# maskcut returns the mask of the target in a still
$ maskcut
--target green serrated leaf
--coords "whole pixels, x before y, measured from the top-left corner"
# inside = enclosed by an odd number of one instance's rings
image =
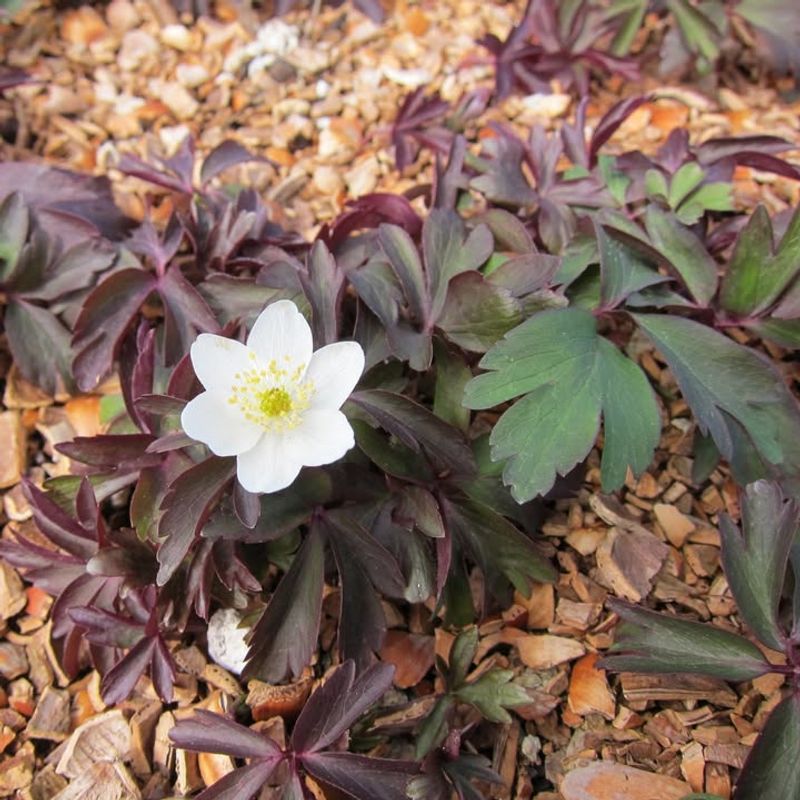
[[[614,599],[609,605],[624,620],[616,629],[614,643],[600,665],[615,671],[634,671],[650,673],[670,673],[679,672],[707,675],[734,681],[749,680],[769,672],[771,667],[758,648],[746,639],[708,624],[700,623],[661,614]]]
[[[523,687],[511,682],[515,674],[512,670],[493,669],[480,676],[476,681],[464,685],[455,691],[456,697],[460,700],[475,706],[488,721],[499,723],[511,723],[511,717],[506,709],[525,704],[530,702],[530,698]]]
[[[470,416],[469,410],[462,405],[462,400],[464,388],[473,375],[462,355],[451,351],[443,342],[437,339],[434,343],[434,352],[436,371],[436,381],[433,406],[433,411],[435,415],[456,428],[466,432],[469,426]]]
[[[455,703],[455,699],[448,695],[444,695],[438,699],[431,712],[423,721],[418,729],[415,746],[415,758],[420,761],[432,750],[443,742],[449,730],[447,718]]]
[[[508,459],[503,475],[517,502],[524,502],[551,489],[557,473],[564,475],[586,456],[594,444],[599,428],[601,412],[610,419],[605,441],[610,454],[603,459],[604,486],[615,487],[624,480],[626,466],[639,470],[646,466],[657,443],[660,421],[651,388],[637,366],[627,362],[610,344],[597,335],[594,316],[580,309],[569,308],[542,312],[512,331],[485,356],[480,366],[493,371],[473,379],[465,389],[465,405],[471,408],[487,408],[526,395],[501,416],[491,435],[492,459]],[[635,422],[625,417],[639,415]],[[611,381],[605,371],[614,374]]]

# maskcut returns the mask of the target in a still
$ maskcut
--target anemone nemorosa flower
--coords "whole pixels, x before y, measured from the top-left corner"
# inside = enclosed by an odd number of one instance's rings
[[[185,434],[205,444],[218,456],[237,456],[237,479],[246,490],[257,493],[275,492],[292,484],[303,466],[319,466],[339,460],[354,444],[354,432],[340,408],[354,388],[364,368],[364,352],[356,342],[336,342],[313,352],[311,328],[292,301],[283,300],[271,304],[258,316],[245,344],[213,334],[201,334],[191,347],[191,359],[196,375],[206,390],[190,401],[182,411],[181,420]]]

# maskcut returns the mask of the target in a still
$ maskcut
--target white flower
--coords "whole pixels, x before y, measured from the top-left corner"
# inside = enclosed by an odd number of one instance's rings
[[[180,416],[185,434],[206,444],[216,456],[237,456],[237,479],[249,492],[266,493],[282,490],[292,483],[303,466],[319,466],[336,461],[354,446],[354,433],[340,408],[356,385],[364,367],[364,352],[356,342],[337,342],[313,352],[311,329],[293,302],[284,300],[269,305],[257,318],[245,345],[235,340],[202,333],[191,346],[191,359],[196,375],[206,390],[189,402]]]

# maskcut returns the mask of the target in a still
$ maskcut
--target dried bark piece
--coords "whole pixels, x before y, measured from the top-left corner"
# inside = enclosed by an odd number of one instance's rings
[[[585,646],[573,639],[545,634],[541,635],[520,633],[516,629],[507,628],[505,642],[512,644],[517,648],[520,658],[525,665],[533,669],[547,669],[582,656],[585,652]]]
[[[79,775],[72,780],[69,785],[57,794],[52,800],[141,800],[141,794],[133,778],[128,770],[121,762],[99,762],[91,765]]]
[[[131,739],[130,758],[133,771],[136,776],[147,777],[151,771],[150,756],[147,754],[152,754],[156,727],[163,708],[160,701],[153,701],[143,708],[137,711],[130,720]]]
[[[526,597],[515,591],[514,601],[527,609],[528,613],[527,629],[547,629],[553,622],[555,610],[554,588],[552,584],[546,583],[534,583],[530,596]]]
[[[26,655],[25,649],[18,645],[5,641],[0,643],[0,675],[7,680],[13,680],[27,673],[29,665]]]
[[[26,440],[25,431],[22,425],[19,411],[5,411],[0,414],[0,488],[7,488],[19,483],[25,468],[26,460]]]
[[[0,562],[0,619],[5,620],[12,618],[26,606],[27,600],[22,581],[16,571],[6,563]]]
[[[176,722],[175,716],[172,712],[168,711],[161,714],[155,729],[153,751],[153,766],[164,772],[170,772],[175,751],[168,737],[169,732]]]
[[[33,739],[44,739],[58,742],[63,741],[67,738],[70,725],[70,694],[66,691],[47,686],[40,697],[35,710],[28,724],[27,735]]]
[[[227,755],[201,752],[197,754],[197,764],[202,781],[205,786],[209,786],[215,783],[234,770],[235,766],[233,759]]]
[[[716,705],[732,708],[736,706],[738,698],[728,685],[722,681],[711,677],[678,674],[664,675],[652,675],[624,672],[619,677],[625,699],[630,702],[638,702],[676,700],[701,700]]]
[[[404,689],[416,686],[425,676],[434,664],[434,636],[419,634],[410,634],[403,631],[390,630],[386,634],[380,653],[380,659],[396,666],[393,681],[397,688]]]
[[[653,508],[653,512],[658,523],[670,543],[677,548],[681,548],[686,541],[690,533],[695,530],[696,524],[693,520],[683,513],[675,506],[663,503],[656,503]]]
[[[499,800],[511,800],[511,790],[517,770],[517,756],[521,733],[519,722],[515,721],[501,729],[495,743],[495,756],[493,761],[499,764],[498,772],[503,780],[503,785],[495,788],[495,797]]]
[[[692,791],[687,783],[668,776],[649,772],[609,761],[600,761],[590,765],[573,770],[566,775],[559,788],[564,800],[654,800],[680,800]]]
[[[73,779],[87,772],[91,766],[99,762],[123,761],[128,759],[131,745],[131,731],[121,710],[115,709],[98,715],[87,721],[73,732],[67,743],[56,768],[58,773]]]
[[[23,790],[32,783],[35,758],[33,746],[29,741],[23,745],[14,757],[0,761],[0,796],[8,796],[19,790]]]
[[[16,365],[13,363],[6,376],[6,383],[3,398],[3,403],[6,408],[15,410],[37,408],[50,405],[54,402],[54,398],[35,385],[26,380],[20,373]]]
[[[256,680],[249,681],[246,702],[251,708],[254,720],[265,720],[275,716],[290,717],[296,716],[302,708],[311,691],[313,680],[310,676],[291,684],[279,686]]]
[[[660,569],[669,552],[669,548],[647,530],[624,530],[612,527],[596,551],[597,569],[597,580],[620,596],[637,603],[649,594],[653,580]]]
[[[37,770],[29,790],[32,800],[50,800],[68,785],[66,779],[56,773],[52,764],[47,764],[44,768]]]
[[[726,765],[737,769],[741,769],[750,750],[748,746],[738,743],[724,743],[720,742],[706,746],[704,755],[707,761]]]
[[[705,761],[702,745],[698,742],[693,741],[685,745],[681,750],[681,773],[691,787],[693,792],[702,792],[704,784]]]
[[[590,653],[578,660],[573,666],[570,681],[568,699],[568,706],[576,714],[583,716],[590,714],[597,713],[609,720],[615,719],[616,704],[614,696],[609,687],[605,671],[596,667],[596,663],[599,657],[597,653]]]

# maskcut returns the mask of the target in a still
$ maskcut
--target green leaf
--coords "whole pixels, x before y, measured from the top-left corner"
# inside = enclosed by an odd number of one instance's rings
[[[677,672],[707,675],[734,681],[749,680],[769,672],[771,667],[756,646],[742,637],[710,625],[664,615],[617,600],[611,600],[608,605],[624,620],[615,630],[615,642],[599,666],[616,671],[630,671],[652,673],[672,673]]]
[[[743,316],[757,316],[775,302],[800,271],[800,207],[794,214],[778,247],[773,250],[773,228],[768,214],[764,206],[759,206],[741,232],[722,283],[720,298],[723,307],[732,314]]]
[[[449,731],[447,719],[455,703],[455,699],[449,695],[444,695],[439,698],[431,711],[421,724],[418,731],[415,746],[415,759],[420,760],[432,750],[443,742]]]
[[[687,162],[680,167],[671,177],[670,184],[667,196],[668,203],[671,209],[675,210],[693,191],[699,187],[705,176],[703,168],[696,162]]]
[[[773,318],[764,318],[750,322],[745,325],[748,329],[755,331],[759,335],[789,349],[800,349],[800,319],[778,319]]]
[[[485,352],[506,333],[521,322],[520,304],[512,297],[509,291],[488,281],[479,272],[468,272],[458,276],[450,282],[445,304],[437,321],[438,326],[452,342],[466,350],[476,352]]]
[[[460,545],[480,567],[485,576],[489,591],[496,597],[503,597],[509,581],[521,593],[528,596],[534,582],[552,582],[555,578],[555,572],[551,564],[536,548],[529,538],[518,530],[515,526],[490,508],[465,498],[454,498],[444,497],[440,503],[450,533]]]
[[[649,462],[660,432],[660,419],[651,389],[639,367],[623,358],[612,345],[597,335],[594,317],[584,310],[569,308],[542,312],[514,329],[482,359],[480,366],[493,371],[473,379],[465,390],[465,405],[471,408],[491,408],[522,394],[526,395],[502,415],[491,435],[493,460],[509,459],[502,474],[518,503],[547,492],[554,485],[556,474],[566,474],[589,453],[597,437],[601,412],[607,418],[606,445],[609,451],[603,461],[603,485],[610,490],[623,482],[627,465],[640,472]]]
[[[378,424],[414,451],[419,452],[423,448],[428,458],[448,469],[461,473],[471,473],[475,471],[474,457],[463,433],[437,417],[425,407],[402,395],[382,390],[362,390],[351,395],[350,401],[360,408]]]
[[[750,753],[737,782],[734,797],[738,800],[785,800],[800,797],[800,716],[800,695],[796,690],[779,704],[771,714]]]
[[[297,677],[309,663],[317,644],[324,580],[325,549],[322,534],[313,526],[294,559],[289,570],[278,585],[266,609],[252,630],[247,664],[243,674],[246,679],[256,678],[276,684],[288,676]]]
[[[366,422],[358,419],[350,419],[350,423],[354,431],[356,442],[360,450],[384,472],[401,479],[412,481],[433,479],[433,473],[423,456],[396,439],[389,439]]]
[[[622,23],[615,22],[616,32],[611,44],[611,53],[616,56],[621,57],[628,54],[636,36],[641,27],[648,5],[648,0],[614,0],[607,13],[608,18],[613,19],[619,16],[623,16]]]
[[[0,206],[0,281],[5,284],[13,275],[27,238],[31,225],[30,212],[20,192],[12,192],[5,198]]]
[[[722,541],[722,565],[741,617],[764,644],[776,650],[784,650],[786,638],[778,622],[778,608],[784,583],[790,552],[800,524],[800,510],[796,504],[785,499],[779,487],[766,481],[759,481],[746,487],[742,504],[742,532],[727,515],[721,515],[720,530]]]
[[[706,306],[714,296],[717,286],[717,266],[699,238],[690,230],[679,223],[673,216],[662,211],[651,204],[645,212],[645,227],[653,245],[669,263],[681,278],[694,299],[701,305]]]
[[[447,685],[450,690],[458,689],[463,685],[469,672],[477,650],[479,639],[478,627],[472,625],[459,633],[452,645],[449,656],[449,666],[447,678]]]
[[[433,411],[435,415],[449,424],[462,431],[466,432],[469,426],[470,418],[470,411],[462,405],[462,399],[465,386],[472,377],[472,373],[461,354],[451,351],[442,341],[437,339],[434,343],[434,349],[436,372],[436,381],[433,405]]]
[[[511,723],[511,718],[506,709],[525,704],[530,702],[530,698],[523,687],[511,682],[514,676],[513,670],[492,669],[484,674],[474,682],[464,685],[455,692],[458,699],[475,706],[487,720],[497,723]]]
[[[445,529],[438,504],[431,491],[419,486],[410,485],[403,488],[399,500],[398,512],[403,518],[412,520],[415,526],[425,535],[432,538],[445,538]]]
[[[687,0],[666,0],[667,6],[674,16],[680,27],[682,37],[691,52],[698,54],[709,62],[715,62],[719,54],[719,33],[715,25],[699,10]]]
[[[773,466],[781,476],[796,478],[800,471],[800,455],[795,443],[800,435],[800,414],[797,403],[785,385],[779,372],[764,358],[710,328],[690,320],[662,315],[634,315],[635,320],[663,355],[678,383],[684,398],[693,410],[702,433],[710,433],[721,454],[731,462],[737,479],[744,482],[769,475],[753,475],[747,464],[754,463],[750,451],[763,461]]]
[[[628,467],[636,474],[644,472],[652,460],[653,453],[658,444],[661,431],[660,415],[653,391],[643,371],[607,340],[600,339],[598,343],[600,360],[599,374],[603,403],[604,444],[601,462],[602,487],[604,492],[609,492],[623,485]]]
[[[628,297],[631,293],[668,280],[651,267],[649,263],[637,253],[611,234],[611,230],[597,224],[595,228],[600,256],[601,274],[601,304],[605,309],[613,308]]]

